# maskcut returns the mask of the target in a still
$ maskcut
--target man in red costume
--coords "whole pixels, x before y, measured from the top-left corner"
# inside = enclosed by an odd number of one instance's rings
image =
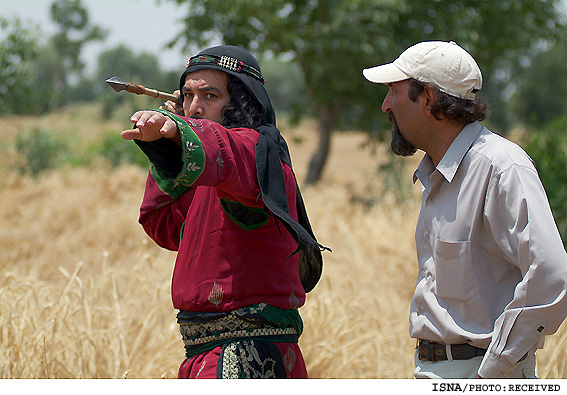
[[[123,139],[134,140],[150,159],[151,165],[139,220],[149,236],[163,248],[178,251],[172,282],[172,297],[186,351],[186,358],[179,370],[179,378],[307,378],[306,366],[297,343],[303,327],[298,308],[304,304],[306,295],[318,283],[322,270],[321,246],[312,232],[293,170],[287,146],[275,125],[275,115],[257,61],[249,52],[235,46],[219,46],[204,50],[190,59],[180,79],[180,94],[175,113],[163,110],[137,112],[130,118],[136,127],[122,132]]]

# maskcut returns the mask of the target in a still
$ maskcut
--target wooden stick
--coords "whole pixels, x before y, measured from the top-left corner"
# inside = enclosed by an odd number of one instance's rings
[[[177,97],[171,94],[155,90],[156,89],[150,89],[138,84],[123,81],[118,77],[113,77],[106,80],[107,85],[108,84],[117,92],[124,90],[128,92],[133,93],[140,95],[145,95],[156,98],[176,102]]]

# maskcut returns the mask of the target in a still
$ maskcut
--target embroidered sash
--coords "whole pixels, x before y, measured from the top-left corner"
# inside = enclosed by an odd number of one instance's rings
[[[229,312],[192,312],[180,310],[177,317],[181,335],[184,342],[187,358],[222,345],[245,339],[249,340],[254,339],[276,342],[297,343],[298,339],[301,334],[303,327],[302,321],[297,310],[289,309],[281,309],[264,303],[245,307]]]

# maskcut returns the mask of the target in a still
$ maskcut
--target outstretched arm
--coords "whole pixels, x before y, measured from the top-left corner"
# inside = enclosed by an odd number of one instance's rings
[[[152,142],[164,137],[168,138],[175,142],[179,146],[181,146],[181,140],[176,123],[162,113],[154,111],[138,111],[131,116],[130,121],[135,124],[135,128],[122,131],[121,133],[121,137],[126,140],[139,140],[147,142]]]

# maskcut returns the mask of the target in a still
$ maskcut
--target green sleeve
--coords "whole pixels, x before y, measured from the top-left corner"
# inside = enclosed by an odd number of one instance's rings
[[[206,158],[205,153],[200,140],[189,124],[178,116],[165,110],[155,110],[167,116],[177,124],[182,143],[181,152],[181,159],[182,165],[179,174],[172,174],[160,167],[158,163],[150,158],[151,165],[150,170],[153,177],[161,190],[175,198],[177,198],[187,191],[191,185],[195,182],[204,171]]]

